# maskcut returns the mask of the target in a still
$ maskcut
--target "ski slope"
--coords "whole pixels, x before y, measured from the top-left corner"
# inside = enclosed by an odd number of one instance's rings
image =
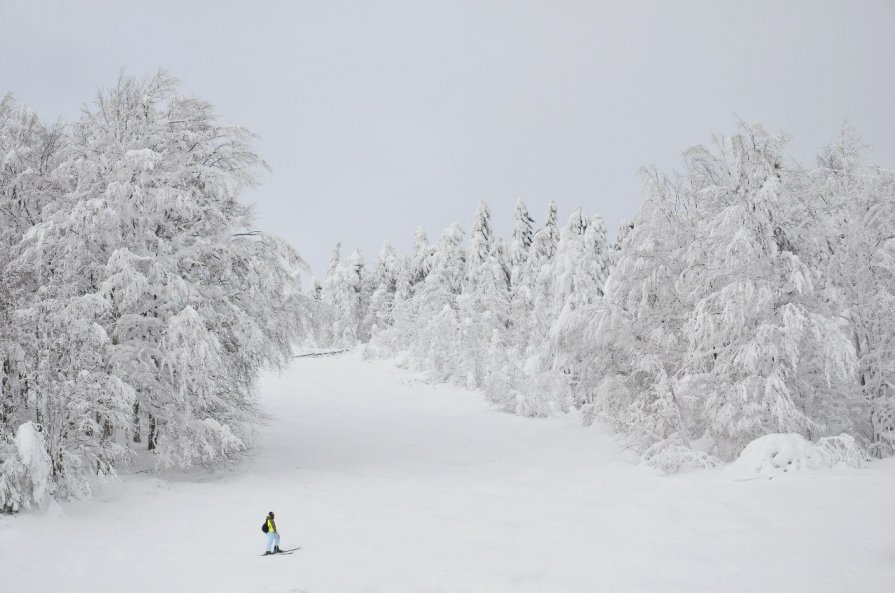
[[[531,420],[491,410],[477,394],[447,386],[429,386],[384,362],[364,362],[356,353],[330,358],[300,359],[284,374],[264,378],[261,400],[271,420],[260,432],[258,448],[239,466],[210,473],[129,474],[100,490],[93,500],[55,505],[43,512],[0,518],[0,591],[13,593],[102,592],[158,593],[185,592],[426,593],[771,592],[890,593],[895,590],[895,460],[876,462],[864,470],[841,469],[795,474],[769,480],[734,481],[722,471],[703,471],[663,477],[633,462],[602,427],[583,428],[574,417]],[[269,510],[275,510],[284,548],[303,547],[291,556],[261,558],[266,540],[259,527]]]

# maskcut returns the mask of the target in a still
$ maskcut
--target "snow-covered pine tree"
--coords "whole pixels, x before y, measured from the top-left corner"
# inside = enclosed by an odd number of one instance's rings
[[[674,402],[667,387],[667,379],[673,376],[680,363],[680,328],[686,316],[676,290],[676,280],[682,269],[680,253],[687,240],[685,230],[689,227],[675,207],[678,197],[674,185],[654,174],[646,176],[651,196],[638,213],[636,223],[624,241],[616,266],[612,267],[604,285],[604,296],[590,304],[568,310],[558,321],[553,331],[558,360],[563,366],[576,369],[571,391],[575,402],[583,407],[585,421],[590,422],[599,417],[609,420],[633,448],[643,451],[654,443],[668,439],[687,445],[691,438],[684,425],[676,421],[680,413],[668,409],[667,402]]]
[[[594,214],[590,221],[584,234],[584,249],[585,259],[581,268],[583,280],[578,283],[592,286],[584,290],[591,299],[603,296],[603,288],[612,265],[611,249],[608,241],[606,227],[600,214]]]
[[[328,278],[335,274],[341,262],[341,242],[336,242],[331,252],[330,259],[328,265],[326,278]]]
[[[552,200],[548,206],[544,227],[538,230],[534,235],[527,259],[511,292],[511,342],[519,351],[520,366],[523,370],[514,399],[503,407],[517,413],[532,416],[541,416],[556,410],[566,410],[568,405],[567,389],[562,378],[555,372],[554,357],[550,342],[551,329],[555,320],[554,299],[554,267],[559,235],[556,205]]]
[[[511,282],[514,287],[519,281],[519,277],[527,261],[534,234],[533,226],[535,221],[530,215],[523,200],[519,198],[515,206],[514,215],[513,233],[509,251],[509,259],[511,270]]]
[[[423,282],[413,288],[412,303],[403,314],[410,323],[397,331],[394,337],[404,340],[402,347],[410,352],[417,364],[445,380],[457,373],[456,362],[457,338],[459,330],[459,321],[457,317],[457,296],[461,293],[466,273],[466,252],[464,244],[464,233],[460,224],[454,224],[444,230],[432,257],[432,268]]]
[[[553,282],[553,270],[554,260],[559,239],[559,231],[557,221],[557,210],[555,202],[551,200],[549,204],[544,227],[538,230],[534,237],[523,281],[528,287],[530,303],[528,309],[530,313],[530,337],[538,344],[542,344],[549,333],[550,325],[552,321],[550,310],[553,304],[554,287]]]
[[[503,259],[502,243],[495,240],[490,221],[490,212],[485,202],[480,202],[474,218],[466,265],[466,278],[463,293],[456,298],[461,327],[458,357],[463,368],[457,372],[464,378],[466,386],[474,388],[482,384],[489,372],[493,348],[504,348],[500,338],[506,333],[509,323],[509,280]]]
[[[390,243],[385,243],[381,248],[376,267],[370,280],[370,284],[374,287],[367,309],[364,325],[369,328],[371,335],[378,329],[384,328],[392,325],[396,295],[399,289],[399,283],[405,299],[408,295],[406,282],[405,261],[395,250]]]
[[[332,275],[328,278],[325,291],[328,295],[333,308],[333,336],[336,344],[347,347],[353,346],[360,342],[367,342],[370,337],[370,327],[367,323],[373,321],[367,316],[373,290],[362,253],[356,249],[351,254],[344,264],[339,264]]]
[[[578,281],[583,279],[581,269],[593,265],[588,259],[592,258],[595,253],[585,253],[585,238],[586,224],[580,207],[576,207],[573,211],[566,225],[561,231],[556,251],[555,260],[550,270],[552,277],[552,312],[549,318],[554,319],[558,318],[567,307],[576,308],[580,300],[586,303],[597,296],[596,286],[579,286]]]
[[[467,264],[467,251],[464,244],[465,234],[461,225],[453,224],[443,231],[440,242],[437,246],[433,256],[433,264],[429,274],[438,273],[447,291],[454,296],[461,294],[466,276]]]
[[[434,264],[435,248],[429,245],[426,233],[422,227],[417,227],[414,234],[414,239],[413,254],[409,263],[409,282],[410,286],[415,286],[425,280]]]
[[[551,317],[553,322],[552,331],[565,325],[565,317],[574,317],[577,311],[600,304],[609,267],[608,263],[609,257],[605,229],[599,214],[593,217],[590,224],[586,224],[579,208],[574,211],[566,226],[562,229],[552,270],[554,290]],[[593,360],[572,350],[554,349],[553,353],[554,361],[553,368],[561,369],[567,375],[566,379],[578,394],[573,403],[579,407],[591,402],[591,397],[583,397],[576,387],[583,377],[592,374]]]
[[[612,250],[617,252],[621,250],[627,237],[634,228],[635,223],[633,221],[623,220],[619,225],[617,232],[616,238],[610,246]]]
[[[529,258],[535,268],[544,265],[553,259],[559,239],[558,212],[555,202],[551,200],[548,205],[544,226],[535,233],[531,248],[532,251]]]
[[[484,201],[480,201],[475,214],[469,239],[469,247],[466,259],[466,275],[464,288],[474,288],[479,280],[477,273],[482,267],[491,255],[494,239],[490,221],[490,210]]]
[[[513,341],[525,352],[530,344],[543,345],[543,338],[547,335],[551,321],[547,312],[552,292],[551,267],[559,237],[557,225],[557,211],[555,202],[550,201],[544,226],[534,234],[524,262],[520,268],[513,271],[514,277],[511,278],[511,303],[513,334]]]
[[[338,326],[341,313],[336,298],[336,292],[342,281],[340,268],[341,264],[341,242],[336,242],[332,250],[320,294],[321,305],[318,309],[318,317],[315,323],[316,333],[315,340],[318,346],[328,347],[341,345],[341,330]]]

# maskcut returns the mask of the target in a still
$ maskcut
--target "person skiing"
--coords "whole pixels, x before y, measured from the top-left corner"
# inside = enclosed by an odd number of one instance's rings
[[[280,537],[277,530],[274,518],[274,512],[270,511],[267,517],[266,522],[268,541],[267,550],[265,551],[265,555],[279,553],[280,551],[279,545],[280,541]]]

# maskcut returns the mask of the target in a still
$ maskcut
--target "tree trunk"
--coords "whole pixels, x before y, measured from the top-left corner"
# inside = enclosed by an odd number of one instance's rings
[[[0,381],[0,425],[6,425],[13,410],[13,396],[10,379],[11,371],[10,363],[7,357],[3,363],[2,381]]]
[[[147,445],[147,450],[155,450],[156,446],[157,430],[156,419],[150,412],[149,417],[149,421]]]
[[[132,429],[133,427],[132,441],[135,443],[140,443],[142,439],[141,434],[141,428],[140,409],[139,402],[135,402],[133,406],[133,412]]]

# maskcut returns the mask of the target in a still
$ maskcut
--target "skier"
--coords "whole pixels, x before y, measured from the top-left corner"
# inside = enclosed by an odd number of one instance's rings
[[[280,552],[279,544],[280,542],[280,537],[277,531],[274,519],[274,512],[270,511],[267,517],[264,531],[267,533],[268,541],[267,549],[264,555],[268,555]]]

